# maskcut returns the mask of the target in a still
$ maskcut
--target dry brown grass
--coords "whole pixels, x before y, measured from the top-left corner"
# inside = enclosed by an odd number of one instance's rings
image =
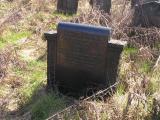
[[[157,86],[159,79],[157,78],[159,73],[154,74],[153,69],[154,63],[158,57],[160,48],[156,45],[160,44],[160,30],[157,28],[150,28],[132,27],[130,26],[132,21],[134,11],[130,9],[129,1],[118,0],[113,1],[113,5],[112,9],[111,16],[104,14],[100,11],[96,10],[82,11],[79,16],[76,16],[71,22],[90,24],[97,25],[109,26],[113,28],[113,38],[116,39],[128,41],[129,45],[136,48],[137,53],[130,53],[126,55],[122,55],[121,63],[120,70],[121,68],[120,75],[120,85],[123,85],[117,88],[116,94],[112,94],[112,97],[101,99],[100,101],[96,99],[82,102],[78,107],[76,106],[73,107],[71,111],[70,107],[67,113],[67,109],[58,115],[63,118],[66,115],[68,119],[72,119],[95,120],[148,120],[152,119],[152,115],[153,93],[157,91]],[[145,73],[141,72],[140,68],[144,61],[147,61],[153,63],[150,67],[151,67],[151,71],[149,73]],[[143,68],[143,65],[142,69],[149,69],[147,68]],[[146,65],[146,63],[143,64]]]
[[[122,56],[120,84],[123,86],[118,87],[115,93],[116,94],[110,93],[111,97],[104,97],[100,95],[101,100],[96,98],[82,102],[80,101],[81,104],[73,106],[70,110],[66,109],[63,112],[56,116],[70,119],[97,120],[137,120],[150,119],[152,112],[152,96],[155,91],[159,91],[153,85],[158,84],[159,80],[157,76],[159,75],[158,67],[156,67],[157,74],[153,75],[152,71],[148,74],[144,74],[138,71],[140,65],[136,63],[138,63],[141,61],[150,61],[154,62],[157,57],[158,57],[160,48],[156,45],[160,43],[160,30],[157,28],[149,28],[129,27],[131,20],[133,16],[133,11],[130,10],[129,2],[124,0],[113,0],[113,7],[111,15],[105,14],[100,11],[96,10],[83,10],[84,0],[82,0],[80,6],[79,15],[73,18],[72,22],[99,25],[108,26],[113,28],[113,38],[121,40],[127,40],[131,46],[134,46],[138,48],[136,55],[130,54],[126,56]],[[24,0],[21,2],[17,2],[16,7],[8,11],[6,17],[2,21],[0,30],[3,30],[6,26],[13,25],[15,29],[26,29],[33,32],[33,36],[23,44],[23,43],[18,47],[26,49],[31,48],[36,48],[36,52],[32,54],[35,56],[44,53],[46,45],[42,45],[41,36],[44,31],[48,30],[50,25],[57,23],[63,19],[64,15],[61,17],[57,15],[51,17],[51,15],[55,9],[51,7],[51,3],[55,4],[55,0]],[[6,114],[6,109],[9,102],[8,100],[13,97],[11,93],[13,89],[23,86],[23,80],[15,75],[9,74],[11,66],[17,66],[20,68],[25,69],[26,63],[18,59],[19,58],[14,48],[10,47],[0,52],[0,83],[5,80],[2,85],[9,86],[11,91],[10,91],[3,96],[3,100],[0,99],[0,108],[1,116]],[[14,24],[19,22],[26,25],[17,28],[16,24]]]

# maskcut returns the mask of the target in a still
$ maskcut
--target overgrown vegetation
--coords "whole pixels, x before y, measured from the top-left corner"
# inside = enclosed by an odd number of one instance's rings
[[[56,20],[68,19],[71,18],[57,13],[53,13],[54,9],[50,3],[55,1],[48,1],[46,6],[41,6],[38,1],[30,1],[26,2],[18,1],[9,2],[3,1],[0,5],[0,16],[1,14],[0,29],[0,52],[1,50],[0,59],[0,119],[12,119],[13,117],[16,119],[36,119],[34,120],[46,119],[50,115],[65,107],[68,103],[67,98],[62,96],[58,96],[57,93],[53,93],[47,94],[45,89],[47,76],[46,78],[46,42],[42,40],[41,35],[47,30],[55,28],[57,23]],[[44,10],[49,10],[49,13]]]
[[[15,31],[6,30],[6,32],[5,30],[2,34],[1,32],[0,43],[0,48],[5,47],[6,44],[11,44],[9,43],[15,44],[17,43],[15,42],[23,38],[28,37],[32,34],[28,31],[21,32]]]
[[[159,64],[156,64],[160,51],[160,33],[158,28],[140,28],[128,27],[132,15],[132,11],[130,11],[129,3],[122,0],[113,0],[113,7],[111,16],[102,14],[99,10],[93,10],[89,11],[85,6],[85,11],[80,9],[77,15],[73,15],[73,16],[61,14],[55,12],[55,1],[53,0],[44,1],[38,0],[21,0],[12,2],[2,1],[0,4],[0,81],[0,119],[24,119],[28,120],[31,119],[38,120],[45,119],[68,106],[71,102],[69,98],[60,95],[55,92],[47,93],[45,89],[47,76],[46,75],[46,42],[41,39],[44,32],[52,29],[56,29],[57,23],[61,21],[68,21],[98,25],[108,26],[113,28],[113,39],[127,40],[129,44],[124,50],[121,57],[119,77],[119,82],[114,93],[110,93],[110,97],[102,97],[102,100],[96,99],[82,102],[77,106],[73,108],[69,112],[65,111],[61,113],[57,113],[64,119],[72,119],[111,120],[143,120],[160,119],[160,112],[157,108],[160,90],[159,86],[160,84],[160,68]],[[84,8],[84,4],[86,1],[81,1],[80,8]]]

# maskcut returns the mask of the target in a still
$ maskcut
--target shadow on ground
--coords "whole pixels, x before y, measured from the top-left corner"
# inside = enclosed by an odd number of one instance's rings
[[[69,97],[64,96],[52,91],[46,91],[45,86],[41,87],[37,87],[37,88],[34,92],[32,96],[25,104],[20,106],[17,110],[13,111],[7,110],[4,101],[4,106],[2,107],[1,105],[0,113],[0,119],[17,120],[43,120],[47,118],[51,115],[52,115],[57,112],[62,110],[67,107],[73,104],[74,102],[75,101],[71,98],[67,98]]]

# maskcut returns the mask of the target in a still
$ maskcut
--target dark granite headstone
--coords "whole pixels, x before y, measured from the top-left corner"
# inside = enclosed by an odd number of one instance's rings
[[[57,11],[62,13],[69,14],[75,14],[77,11],[78,5],[78,1],[80,0],[58,0],[57,5]]]
[[[108,41],[110,38],[110,29],[109,29],[105,27],[98,27],[81,24],[69,23],[59,23],[57,30],[57,34],[51,33],[47,33],[45,34],[46,38],[48,41],[48,73],[48,87],[53,87],[55,84],[61,91],[64,87],[65,90],[77,92],[84,90],[84,88],[105,87],[107,86],[109,82],[107,79],[107,47]]]
[[[100,10],[107,13],[110,13],[111,7],[111,0],[90,0],[90,4],[92,7]]]
[[[67,23],[60,23],[58,26],[58,31],[57,52],[56,73],[56,81],[58,82],[59,86],[64,86],[71,90],[71,89],[76,90],[74,89],[80,90],[84,88],[85,87],[90,87],[102,85],[107,85],[106,77],[107,53],[107,46],[108,40],[110,37],[110,30],[106,28],[102,27],[98,27],[79,24]]]
[[[69,23],[59,23],[57,30],[57,32],[49,32],[45,33],[45,37],[47,40],[47,54],[48,52],[47,59],[47,84],[48,88],[55,88],[55,86],[59,88],[60,92],[67,93],[72,92],[76,93],[83,93],[90,89],[95,90],[102,89],[114,84],[116,81],[118,74],[117,75],[119,61],[122,50],[124,45],[118,41],[114,40],[109,41],[111,32],[111,30],[105,27],[99,27],[81,24]]]
[[[160,27],[160,0],[145,0],[141,3],[135,3],[131,6],[134,8],[134,13],[132,23],[133,26],[151,27],[153,26],[156,27]]]

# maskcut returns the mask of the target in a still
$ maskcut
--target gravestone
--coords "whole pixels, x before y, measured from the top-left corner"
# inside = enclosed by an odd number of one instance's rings
[[[134,14],[132,22],[133,27],[134,26],[150,27],[152,26],[156,27],[160,27],[160,0],[145,0],[140,3],[136,3],[136,1],[132,6],[134,9]]]
[[[78,90],[78,91],[83,89],[84,88],[98,86],[103,85],[107,85],[106,77],[107,53],[107,45],[110,35],[110,30],[106,28],[102,27],[89,26],[80,24],[66,23],[60,23],[58,26],[58,34],[57,49],[57,53],[56,74],[56,81],[57,79],[59,85],[63,87],[64,86],[75,91],[75,88],[73,90],[73,85]]]
[[[48,50],[47,61],[48,66],[47,69],[47,83],[49,88],[55,88],[55,86],[59,88],[60,92],[66,93],[71,92],[77,93],[81,93],[85,92],[90,89],[96,90],[105,88],[112,85],[116,82],[119,61],[121,53],[123,49],[123,45],[119,44],[120,43],[114,41],[110,41],[111,29],[104,27],[98,27],[89,25],[70,23],[59,23],[58,25],[57,32],[51,32],[45,33],[45,37],[47,40],[47,46]]]
[[[61,13],[70,14],[75,14],[77,11],[78,5],[78,1],[80,0],[58,0],[57,7],[57,11]]]
[[[131,8],[133,8],[138,5],[141,5],[146,3],[155,2],[160,2],[160,0],[131,0]]]
[[[90,6],[91,4],[92,8],[95,8],[107,13],[110,13],[111,5],[111,0],[90,0]]]

